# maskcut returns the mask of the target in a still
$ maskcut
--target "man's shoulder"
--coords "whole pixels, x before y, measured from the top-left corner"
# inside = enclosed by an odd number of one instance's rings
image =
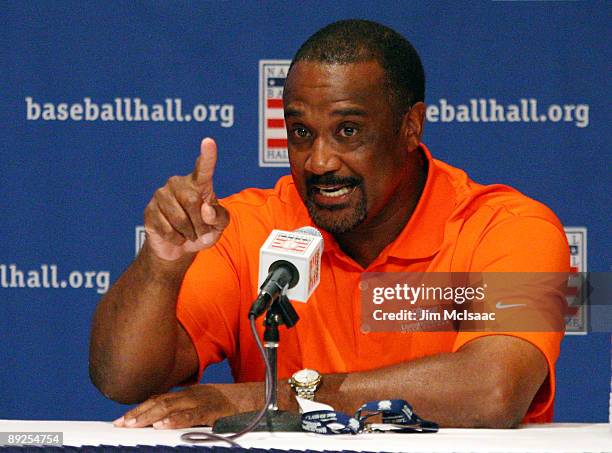
[[[505,221],[527,218],[539,219],[552,224],[562,231],[562,224],[552,210],[543,203],[530,197],[516,189],[510,186],[502,184],[492,184],[486,185],[475,182],[463,171],[442,162],[435,161],[441,172],[453,187],[455,194],[455,207],[453,215],[455,219],[471,220],[484,219],[497,223]]]
[[[497,184],[485,185],[477,183],[469,178],[465,172],[440,162],[436,162],[437,175],[445,184],[439,184],[453,199],[453,206],[445,224],[444,238],[453,255],[452,261],[455,269],[478,271],[534,271],[565,272],[569,264],[569,251],[562,224],[552,210],[544,204],[507,185]]]

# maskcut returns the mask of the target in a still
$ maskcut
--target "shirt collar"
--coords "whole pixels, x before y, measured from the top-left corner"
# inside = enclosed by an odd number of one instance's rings
[[[385,255],[405,259],[413,259],[426,258],[435,254],[440,248],[444,238],[445,225],[455,206],[456,195],[455,190],[446,173],[440,167],[440,163],[434,159],[426,146],[421,143],[420,148],[428,163],[428,171],[426,183],[416,208],[406,225],[395,240],[385,248],[376,261],[385,258]]]

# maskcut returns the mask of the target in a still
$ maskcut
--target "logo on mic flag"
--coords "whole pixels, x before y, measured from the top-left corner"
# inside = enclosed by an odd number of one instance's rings
[[[319,232],[310,226],[292,232],[279,230],[273,230],[260,249],[259,273],[258,282],[260,287],[266,280],[270,272],[277,263],[288,262],[297,271],[298,277],[297,283],[287,291],[288,298],[295,301],[306,302],[319,283],[320,279],[320,272],[321,258],[323,251],[323,239]],[[309,231],[301,230],[315,230],[318,236]]]
[[[300,254],[304,254],[312,242],[314,238],[301,235],[292,234],[287,232],[277,232],[277,233],[272,242],[270,247],[298,253]]]
[[[310,271],[308,288],[308,292],[311,293],[318,285],[320,281],[321,253],[316,253],[312,255],[309,266],[310,266]]]

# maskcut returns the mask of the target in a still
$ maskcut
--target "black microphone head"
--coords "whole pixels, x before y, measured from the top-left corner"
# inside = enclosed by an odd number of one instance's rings
[[[288,284],[288,288],[290,289],[296,286],[299,280],[299,272],[293,263],[285,260],[276,260],[269,268],[269,278],[271,277],[273,272],[280,268],[284,269],[290,277]]]

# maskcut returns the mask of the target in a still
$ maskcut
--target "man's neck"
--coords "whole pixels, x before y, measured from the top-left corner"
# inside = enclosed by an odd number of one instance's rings
[[[413,181],[409,186],[398,192],[397,199],[390,202],[398,206],[391,210],[386,218],[373,222],[367,222],[348,232],[334,236],[342,250],[365,269],[377,258],[384,248],[396,239],[407,224],[417,206],[426,183],[428,171],[428,163],[425,156],[421,156],[422,162],[412,175],[407,175],[407,181]]]

